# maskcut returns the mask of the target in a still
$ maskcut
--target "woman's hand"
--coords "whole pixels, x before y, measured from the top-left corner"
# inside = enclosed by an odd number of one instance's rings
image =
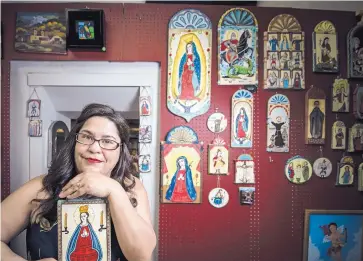
[[[92,172],[85,172],[79,174],[71,180],[63,187],[62,191],[59,195],[60,199],[61,198],[73,199],[82,196],[86,194],[91,195],[96,197],[105,198],[109,196],[111,192],[114,188],[118,188],[121,186],[118,182],[111,178],[101,174]]]

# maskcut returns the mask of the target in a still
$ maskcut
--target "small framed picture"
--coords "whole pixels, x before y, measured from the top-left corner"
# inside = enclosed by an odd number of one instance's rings
[[[27,117],[31,118],[34,117],[40,117],[41,105],[41,100],[37,99],[29,99],[27,103]]]
[[[111,238],[110,229],[110,217],[108,205],[106,201],[101,199],[85,200],[78,199],[76,200],[59,200],[57,212],[58,216],[58,261],[79,260],[100,260],[111,261],[110,242]]]
[[[35,120],[30,120],[28,126],[28,133],[29,137],[42,137],[42,120],[38,120],[39,119]]]

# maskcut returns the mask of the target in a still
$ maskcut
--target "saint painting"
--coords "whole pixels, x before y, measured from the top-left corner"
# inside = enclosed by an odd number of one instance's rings
[[[363,151],[363,124],[359,123],[356,123],[350,128],[348,140],[348,151],[350,152],[354,152]]]
[[[255,17],[249,10],[242,8],[234,8],[227,11],[221,18],[218,25],[218,41],[219,49],[218,62],[219,66],[218,83],[220,85],[236,85],[240,84],[247,85],[253,85],[257,86],[258,82],[257,71],[257,33],[258,29],[257,25],[257,21]]]
[[[348,186],[353,184],[354,180],[354,162],[352,157],[350,156],[344,156],[340,161],[339,163],[338,161],[336,184],[338,186]]]
[[[348,80],[338,78],[340,79],[336,79],[333,85],[332,96],[332,111],[335,112],[349,112],[349,95],[350,93]]]
[[[313,103],[314,108],[312,110],[309,115],[309,121],[310,131],[309,133],[311,138],[316,139],[322,139],[323,137],[323,130],[325,117],[325,113],[322,110],[320,106],[321,104],[319,100],[314,100]]]
[[[252,95],[249,91],[245,90],[238,90],[232,98],[232,125],[231,129],[232,135],[231,134],[232,139],[231,146],[234,147],[244,147],[248,148],[252,147],[252,138],[253,132],[252,128],[253,124],[253,99]]]
[[[210,104],[211,80],[210,70],[208,69],[210,65],[211,38],[212,33],[210,20],[202,13],[193,9],[187,9],[179,12],[172,17],[169,24],[169,38],[168,73],[167,102],[168,109],[173,113],[182,117],[189,122],[191,119],[208,111]],[[196,17],[196,19],[187,19],[191,16]],[[199,23],[202,19],[203,23]]]
[[[143,116],[149,116],[150,114],[150,103],[148,98],[144,96],[142,100],[140,96],[140,103],[141,101],[140,110],[140,115]]]
[[[313,71],[316,72],[335,73],[339,71],[338,54],[338,39],[335,27],[330,21],[322,21],[316,25],[313,34]]]
[[[209,163],[208,167],[209,171],[209,174],[228,174],[228,170],[229,156],[228,147],[223,139],[219,138],[215,138],[213,142],[213,144],[208,145],[209,151]]]
[[[309,161],[299,156],[295,156],[295,157],[290,158],[287,162],[285,166],[285,174],[288,180],[293,183],[296,184],[301,184],[306,182],[311,179],[312,173],[312,167]]]
[[[354,91],[353,96],[353,110],[354,114],[357,119],[363,120],[363,86],[361,85],[357,85]]]
[[[347,42],[348,64],[348,78],[352,78],[361,79],[363,78],[363,18],[362,14],[357,15],[360,17],[361,21],[354,27],[350,30],[347,37],[348,43]]]
[[[344,122],[340,121],[335,121],[332,128],[332,138],[331,147],[332,149],[341,150],[345,150],[346,148],[346,139],[347,135],[346,132],[346,128]]]

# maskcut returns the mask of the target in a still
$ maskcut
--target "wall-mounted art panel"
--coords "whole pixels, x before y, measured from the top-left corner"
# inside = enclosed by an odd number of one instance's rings
[[[361,17],[362,21],[358,22],[358,24],[352,28],[349,32],[347,36],[347,54],[348,56],[347,63],[348,78],[350,78],[363,79],[363,16]]]
[[[363,85],[357,85],[353,93],[353,111],[355,118],[362,120],[363,120]]]
[[[228,152],[229,147],[223,139],[219,137],[218,137],[214,139],[212,144],[208,145],[208,173],[211,174],[218,174],[216,175],[223,174],[228,174],[229,158],[229,150]]]
[[[350,96],[350,91],[348,79],[336,78],[333,84],[332,93],[332,112],[340,112],[338,113],[345,112],[349,112],[350,102],[349,98]]]
[[[335,121],[333,124],[332,128],[331,139],[331,148],[335,150],[344,150],[346,149],[347,131],[344,122],[340,121]]]
[[[363,151],[363,124],[361,123],[356,123],[349,129],[348,144],[348,152],[358,152]]]

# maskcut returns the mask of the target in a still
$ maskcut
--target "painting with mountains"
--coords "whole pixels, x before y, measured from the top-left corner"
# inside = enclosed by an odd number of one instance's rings
[[[20,52],[43,53],[66,54],[66,22],[65,13],[26,12],[18,12],[16,21],[15,50]]]

